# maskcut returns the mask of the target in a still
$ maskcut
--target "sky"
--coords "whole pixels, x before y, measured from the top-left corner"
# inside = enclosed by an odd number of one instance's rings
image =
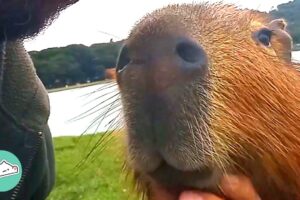
[[[134,24],[142,17],[149,12],[167,5],[175,3],[194,3],[203,2],[203,0],[122,0],[80,0],[80,1],[62,12],[59,17],[55,20],[51,26],[34,38],[25,41],[25,46],[28,51],[35,50],[40,50],[52,47],[59,47],[66,46],[70,44],[83,44],[88,46],[94,43],[108,42],[112,37],[114,41],[126,38]],[[227,3],[232,3],[243,8],[250,8],[262,11],[269,11],[272,7],[276,8],[276,5],[290,1],[288,0],[222,0]],[[221,0],[209,0],[209,2],[215,2]]]

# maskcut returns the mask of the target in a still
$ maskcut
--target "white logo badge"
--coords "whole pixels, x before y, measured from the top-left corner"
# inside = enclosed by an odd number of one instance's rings
[[[6,177],[18,174],[19,172],[19,167],[18,165],[14,165],[10,163],[5,160],[2,160],[0,163],[0,178]]]

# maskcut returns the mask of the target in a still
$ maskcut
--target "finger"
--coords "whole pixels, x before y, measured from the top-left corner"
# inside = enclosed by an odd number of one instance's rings
[[[180,195],[179,200],[223,200],[223,199],[212,194],[207,193],[203,193],[194,191],[185,191]]]
[[[225,196],[233,200],[260,200],[260,199],[253,186],[249,179],[245,177],[241,176],[236,176],[228,175],[224,177],[221,183],[221,188]]]

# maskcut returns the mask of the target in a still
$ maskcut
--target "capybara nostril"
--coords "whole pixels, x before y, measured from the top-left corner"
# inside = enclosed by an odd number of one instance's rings
[[[185,63],[183,67],[194,68],[200,68],[207,67],[208,63],[208,61],[206,53],[202,47],[196,43],[192,41],[188,40],[183,40],[176,45],[176,52],[178,55]]]
[[[116,70],[119,72],[121,71],[129,64],[130,60],[128,53],[128,47],[125,45],[121,48],[118,59],[117,60]]]

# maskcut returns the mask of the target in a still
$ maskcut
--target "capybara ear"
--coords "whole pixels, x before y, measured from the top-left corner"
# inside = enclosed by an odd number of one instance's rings
[[[275,51],[278,56],[289,62],[291,61],[292,57],[293,39],[287,30],[287,23],[284,19],[280,18],[281,19],[276,19],[270,22],[267,27],[272,31],[273,35],[271,42],[272,47]]]
[[[282,18],[280,18],[278,19],[272,20],[268,25],[268,27],[272,30],[280,29],[282,30],[286,30],[287,24],[286,20]]]
[[[56,18],[60,11],[61,11],[70,5],[75,3],[79,0],[5,0],[1,1],[0,12],[0,41],[7,40],[12,40],[34,36],[47,26]]]

